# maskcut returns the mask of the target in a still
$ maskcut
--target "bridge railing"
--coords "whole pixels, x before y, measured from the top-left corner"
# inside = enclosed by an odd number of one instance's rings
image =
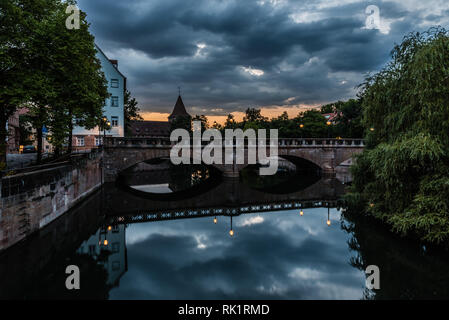
[[[364,147],[364,139],[343,139],[321,138],[278,138],[278,146],[281,147],[339,147]],[[106,137],[104,145],[106,147],[146,147],[144,148],[153,147],[170,147],[175,144],[175,142],[171,142],[169,137]],[[251,146],[255,146],[259,143],[257,139],[245,139],[238,145]],[[262,144],[268,146],[273,142],[268,139]],[[206,141],[202,141],[202,145],[206,145],[211,142]],[[238,140],[234,138],[233,145],[237,145]],[[224,140],[223,145],[228,145]],[[193,146],[193,139],[191,143]]]
[[[292,146],[292,147],[299,146],[305,146],[303,147],[311,146],[315,147],[319,146],[342,147],[364,147],[364,139],[341,139],[319,138],[278,138],[279,146],[285,147]]]

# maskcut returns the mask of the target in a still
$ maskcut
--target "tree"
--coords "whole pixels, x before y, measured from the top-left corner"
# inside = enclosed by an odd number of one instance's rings
[[[243,120],[244,125],[247,122],[253,122],[259,124],[266,124],[266,123],[268,120],[269,119],[263,116],[262,117],[261,111],[260,109],[252,108],[248,108],[245,113]]]
[[[124,108],[125,130],[125,134],[130,136],[131,132],[131,123],[132,121],[143,120],[143,119],[139,113],[140,111],[137,100],[135,98],[131,97],[131,94],[127,89],[124,96]]]
[[[2,105],[0,117],[0,163],[4,163],[4,137],[2,132],[7,119],[21,103],[28,102],[30,113],[30,121],[35,129],[38,148],[37,162],[41,161],[42,153],[43,127],[49,128],[53,132],[52,141],[58,147],[64,143],[69,135],[69,152],[71,148],[71,134],[73,127],[73,120],[77,118],[77,123],[88,128],[93,128],[101,117],[104,101],[108,94],[105,80],[100,63],[97,59],[93,36],[89,32],[89,25],[86,21],[86,15],[81,11],[80,18],[80,30],[68,30],[65,26],[67,5],[76,3],[71,0],[64,2],[57,0],[9,0],[1,2],[0,18],[2,31],[0,41],[1,86],[0,101]]]
[[[336,104],[336,108],[335,112],[337,112],[336,123],[334,130],[334,134],[346,138],[363,138],[365,130],[362,121],[363,112],[362,109],[362,103],[360,99],[350,99],[350,100]]]
[[[224,129],[236,129],[237,127],[237,123],[233,114],[228,114],[227,118],[224,125]]]
[[[215,121],[214,121],[213,125],[210,127],[217,130],[221,131],[225,128],[223,126]]]
[[[208,129],[209,129],[209,125],[207,117],[204,115],[196,115],[192,118],[192,122],[197,121],[199,121],[201,124],[201,131],[203,132]]]
[[[6,127],[7,120],[17,109],[20,105],[29,100],[29,92],[28,87],[30,83],[36,79],[34,71],[30,66],[30,58],[39,53],[39,48],[35,48],[31,43],[38,32],[42,32],[42,25],[46,23],[46,18],[50,12],[56,8],[58,0],[8,0],[0,2],[0,170],[6,168],[6,150],[7,146],[6,141],[7,134]]]
[[[354,181],[352,199],[359,199],[368,214],[391,225],[394,231],[404,235],[416,235],[423,241],[439,243],[449,240],[449,120],[449,35],[444,29],[433,28],[424,33],[415,33],[407,35],[401,44],[395,46],[392,52],[392,59],[380,72],[367,78],[361,87],[362,91],[361,96],[364,115],[363,122],[367,133],[368,147],[358,159],[353,169]]]
[[[184,129],[190,132],[192,131],[192,120],[191,116],[178,116],[176,117],[170,121],[170,132],[171,132],[176,129]]]
[[[279,136],[282,137],[286,138],[293,137],[299,137],[299,125],[298,125],[296,120],[294,119],[289,119],[288,113],[284,111],[281,115],[275,118],[272,118],[270,122],[270,128],[279,130]]]
[[[336,111],[343,103],[342,101],[338,101],[338,102],[328,104],[321,106],[320,111],[323,114],[327,114],[336,112]]]
[[[314,138],[321,138],[325,137],[329,134],[328,129],[326,124],[326,120],[318,110],[313,110],[308,110],[304,112],[300,113],[296,119],[297,123],[303,124],[303,128],[301,128],[301,137]]]
[[[80,11],[80,29],[70,30],[64,27],[67,16],[65,9],[68,4],[76,4],[72,0],[58,6],[51,26],[53,47],[51,53],[52,63],[48,77],[53,77],[56,88],[56,94],[50,103],[50,114],[48,126],[52,133],[52,142],[57,147],[61,147],[67,140],[68,144],[67,152],[72,153],[72,133],[74,124],[90,129],[96,127],[102,118],[104,102],[109,95],[107,89],[107,82],[101,69],[101,64],[96,56],[97,52],[94,41],[94,37],[89,32],[89,25],[84,12]]]

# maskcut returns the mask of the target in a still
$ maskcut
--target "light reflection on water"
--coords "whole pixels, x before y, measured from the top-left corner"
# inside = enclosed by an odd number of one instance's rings
[[[233,217],[234,238],[229,236],[230,218],[218,216],[218,224],[213,224],[213,218],[204,218],[155,222],[129,225],[126,231],[126,239],[128,270],[120,280],[120,285],[110,291],[110,299],[222,299],[359,299],[363,297],[365,275],[360,271],[347,264],[353,254],[349,251],[347,244],[350,236],[340,228],[340,212],[335,209],[330,210],[331,226],[326,225],[328,209],[324,208],[306,209],[304,216],[300,216],[298,210],[269,212]]]

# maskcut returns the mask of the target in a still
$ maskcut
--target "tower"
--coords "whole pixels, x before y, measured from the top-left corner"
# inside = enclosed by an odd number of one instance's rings
[[[179,120],[191,119],[191,116],[187,112],[181,97],[181,95],[179,95],[175,105],[173,111],[168,118],[170,123],[176,122]]]

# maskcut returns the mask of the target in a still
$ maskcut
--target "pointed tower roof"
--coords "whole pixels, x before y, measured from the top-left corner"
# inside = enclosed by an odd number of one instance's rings
[[[169,119],[172,118],[180,116],[190,116],[187,112],[183,102],[181,96],[179,95],[175,105],[173,111],[169,117]]]

